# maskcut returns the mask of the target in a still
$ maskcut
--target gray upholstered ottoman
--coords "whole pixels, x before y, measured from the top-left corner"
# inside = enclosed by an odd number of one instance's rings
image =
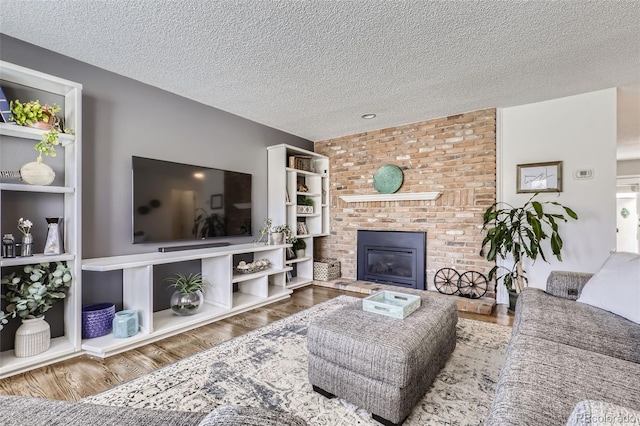
[[[396,425],[402,423],[425,393],[455,348],[458,315],[455,303],[442,297],[423,293],[421,307],[403,320],[362,311],[362,300],[343,307],[311,323],[307,339],[309,354],[309,379],[315,390],[328,398],[338,396],[372,413],[375,420],[386,425]]]

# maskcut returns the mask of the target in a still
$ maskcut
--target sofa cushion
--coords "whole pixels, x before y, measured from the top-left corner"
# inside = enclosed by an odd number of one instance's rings
[[[621,316],[640,325],[640,255],[633,253],[618,252],[611,254],[602,266],[585,285],[580,296],[576,301],[600,308]]]
[[[196,426],[206,413],[170,411],[128,408],[82,403],[74,403],[45,399],[10,396],[0,396],[0,424],[8,426],[81,426],[91,425],[110,426]]]
[[[199,426],[306,426],[307,424],[303,419],[289,414],[262,408],[238,406],[223,406],[216,409],[210,413],[200,422]]]
[[[640,407],[640,395],[635,378],[640,377],[640,364],[635,363],[540,338],[523,335],[516,335],[512,339],[506,351],[504,364],[501,370],[491,411],[487,425],[558,425],[566,423],[576,404],[583,400],[599,400],[627,407]]]
[[[604,310],[570,300],[556,297],[534,288],[527,288],[519,295],[513,329],[514,336],[520,333],[527,335],[546,339],[622,359],[640,363],[640,325]]]
[[[610,426],[621,425],[632,426],[630,425],[640,426],[640,412],[627,407],[623,407],[613,404],[600,401],[585,400],[578,403],[574,409],[566,425],[569,426],[609,425]]]

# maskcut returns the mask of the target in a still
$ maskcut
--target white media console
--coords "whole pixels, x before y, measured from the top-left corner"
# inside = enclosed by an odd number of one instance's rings
[[[121,339],[114,338],[112,334],[96,338],[82,340],[82,349],[90,354],[105,357],[137,347],[261,306],[288,298],[292,291],[287,285],[285,273],[293,268],[285,264],[285,249],[291,244],[275,245],[254,244],[250,243],[220,247],[170,252],[161,252],[88,259],[82,261],[82,270],[95,272],[122,271],[123,308],[137,310],[139,314],[140,331],[132,337]],[[170,309],[154,312],[153,299],[153,285],[154,265],[200,260],[203,278],[211,284],[205,290],[205,303],[200,312],[191,316],[175,316]],[[235,272],[233,256],[252,254],[255,260],[265,258],[271,262],[272,267],[266,270],[250,274],[242,274]]]

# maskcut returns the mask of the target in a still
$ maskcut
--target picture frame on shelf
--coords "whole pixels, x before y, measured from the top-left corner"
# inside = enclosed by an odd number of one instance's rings
[[[562,192],[562,161],[555,161],[551,162],[546,162],[522,164],[517,164],[517,182],[516,193],[523,193],[552,192]]]
[[[0,122],[9,123],[14,123],[14,121],[10,119],[11,114],[10,103],[3,90],[0,85]]]
[[[297,234],[300,235],[308,235],[308,230],[307,226],[305,222],[297,222]]]
[[[211,210],[220,209],[224,208],[223,207],[223,194],[214,194],[216,195],[211,195],[210,204],[210,206]]]

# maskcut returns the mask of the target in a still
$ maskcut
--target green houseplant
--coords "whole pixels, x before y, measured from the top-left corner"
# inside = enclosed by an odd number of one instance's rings
[[[573,210],[556,202],[547,201],[541,202],[535,200],[539,193],[535,193],[523,206],[516,207],[504,202],[496,202],[486,210],[483,217],[483,230],[487,231],[482,243],[482,250],[480,254],[484,255],[485,245],[489,247],[486,253],[486,259],[494,263],[497,258],[513,261],[513,266],[509,268],[497,265],[492,268],[488,275],[489,281],[502,279],[510,293],[519,294],[527,285],[526,271],[523,270],[523,259],[528,258],[534,262],[539,257],[548,262],[543,249],[543,241],[549,240],[552,253],[558,260],[562,261],[561,253],[563,246],[563,241],[559,233],[558,222],[567,222],[569,218],[577,221],[578,217]],[[506,270],[503,275],[497,274],[500,269]],[[555,208],[556,212],[548,212],[549,208]]]
[[[267,244],[281,244],[285,243],[291,244],[297,241],[297,238],[293,234],[288,224],[274,226],[271,218],[264,219],[264,226],[259,229],[260,236],[253,242],[257,243],[261,242],[266,235],[267,238],[265,242]]]
[[[42,163],[42,155],[46,155],[54,157],[56,154],[54,147],[58,145],[58,135],[62,131],[61,120],[55,115],[61,111],[61,107],[55,104],[49,105],[47,104],[43,105],[37,100],[24,103],[17,99],[10,102],[11,117],[18,125],[32,127],[45,130],[48,130],[42,134],[42,140],[33,147],[39,154],[37,162]],[[66,128],[63,133],[73,134],[74,130]]]
[[[201,308],[204,302],[204,297],[203,293],[204,289],[208,284],[203,278],[201,273],[185,275],[177,272],[174,276],[164,279],[170,283],[175,290],[170,299],[171,308],[176,315],[184,316],[196,314]]]
[[[296,256],[299,258],[304,257],[305,253],[305,250],[307,246],[305,241],[301,239],[296,239],[296,240],[293,244],[293,250],[296,252]]]
[[[56,262],[55,264],[45,263],[24,266],[23,271],[25,275],[18,274],[14,272],[1,278],[1,283],[8,291],[1,297],[8,302],[6,309],[8,314],[0,313],[0,323],[5,322],[7,316],[18,317],[22,318],[22,325],[16,330],[15,341],[15,353],[17,357],[26,357],[36,355],[50,349],[50,326],[44,319],[44,313],[51,309],[56,301],[66,298],[72,282],[72,275],[69,267],[64,262]]]

